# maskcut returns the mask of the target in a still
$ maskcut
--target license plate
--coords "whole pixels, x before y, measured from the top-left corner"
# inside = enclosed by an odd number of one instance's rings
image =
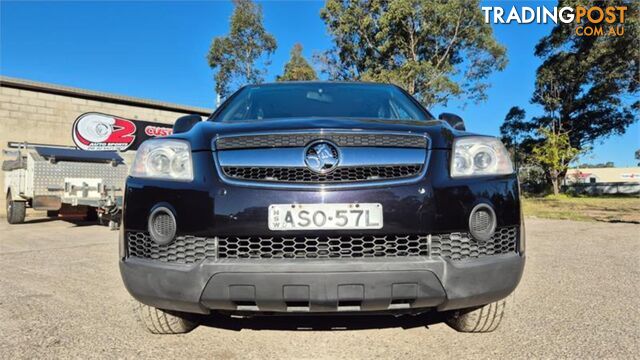
[[[269,206],[268,223],[269,229],[274,231],[297,230],[374,229],[379,229],[383,227],[383,212],[382,205],[378,203],[365,203],[351,204],[343,203],[341,204],[274,204]]]

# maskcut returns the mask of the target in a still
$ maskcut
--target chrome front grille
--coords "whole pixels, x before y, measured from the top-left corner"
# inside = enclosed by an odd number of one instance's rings
[[[392,179],[398,179],[416,176],[420,173],[422,166],[418,164],[414,165],[398,166],[373,166],[345,167],[339,168],[332,172],[325,174],[315,173],[307,168],[297,167],[222,167],[225,176],[234,179],[272,182],[295,183],[340,183],[383,180]]]
[[[263,148],[302,147],[315,140],[322,139],[331,141],[337,145],[343,147],[389,147],[412,148],[427,148],[427,140],[421,136],[412,136],[393,134],[383,134],[333,133],[318,133],[310,132],[308,133],[289,133],[267,134],[247,135],[226,137],[218,139],[216,143],[216,149],[221,150]]]
[[[126,232],[128,257],[140,258],[169,263],[192,264],[202,260],[235,259],[241,260],[256,259],[340,259],[416,257],[441,257],[449,260],[456,261],[511,253],[515,253],[519,232],[517,227],[505,227],[498,229],[489,241],[481,242],[474,239],[467,233],[450,233],[426,235],[373,235],[351,236],[303,236],[285,237],[265,236],[209,237],[179,236],[170,244],[161,246],[152,241],[147,232]]]
[[[216,164],[221,180],[236,185],[257,185],[304,188],[319,186],[328,187],[352,187],[387,184],[409,183],[418,180],[426,171],[429,156],[428,139],[425,135],[409,133],[367,132],[359,131],[329,132],[325,131],[291,132],[237,135],[217,138],[213,146]]]

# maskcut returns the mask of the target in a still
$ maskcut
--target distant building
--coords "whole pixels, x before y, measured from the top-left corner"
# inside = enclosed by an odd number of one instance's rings
[[[565,178],[565,184],[567,185],[575,183],[615,183],[636,182],[640,182],[640,167],[627,167],[621,168],[613,167],[611,168],[589,168],[569,169]]]
[[[73,146],[72,125],[78,116],[87,112],[96,112],[119,116],[129,119],[143,120],[171,124],[179,117],[188,114],[198,114],[207,117],[213,110],[196,107],[101,92],[27,80],[0,76],[0,150],[4,149],[10,142],[24,142]],[[4,214],[6,193],[0,196],[0,215]],[[4,177],[0,172],[0,189],[3,188]]]
[[[640,194],[640,167],[613,167],[611,168],[585,168],[569,169],[566,175],[563,183],[565,192],[571,190],[579,193],[598,194]]]

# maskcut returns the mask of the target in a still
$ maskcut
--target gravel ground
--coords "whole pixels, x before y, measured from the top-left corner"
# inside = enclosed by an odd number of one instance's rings
[[[42,219],[30,219],[28,224],[10,226],[2,219],[0,232],[0,358],[173,358],[177,357],[226,359],[241,358],[525,358],[631,358],[640,355],[640,238],[640,225],[578,222],[531,219],[527,220],[528,256],[524,277],[509,305],[506,319],[496,332],[488,334],[459,334],[433,318],[411,317],[404,318],[368,317],[318,319],[283,317],[254,320],[230,319],[199,327],[190,334],[175,336],[153,336],[143,331],[134,320],[130,298],[122,285],[117,266],[117,234],[103,227]]]

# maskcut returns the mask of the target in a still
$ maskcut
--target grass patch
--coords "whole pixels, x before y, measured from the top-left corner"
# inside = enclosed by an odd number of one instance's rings
[[[575,197],[564,195],[551,195],[544,197],[533,197],[523,198],[523,209],[525,216],[530,216],[542,218],[574,220],[579,221],[595,221],[640,223],[640,197],[634,197],[607,196],[599,197],[587,197],[583,196]]]

